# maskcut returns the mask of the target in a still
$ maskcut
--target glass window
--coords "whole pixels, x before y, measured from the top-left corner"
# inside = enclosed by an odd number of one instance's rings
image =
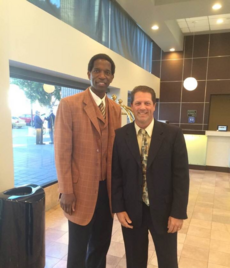
[[[53,135],[54,129],[53,124],[55,121],[55,116],[61,96],[64,97],[78,93],[83,91],[71,88],[57,86],[53,86],[55,90],[51,93],[46,93],[42,83],[21,79],[11,78],[10,93],[10,103],[12,118],[13,149],[14,163],[14,169],[15,187],[27,184],[35,184],[43,186],[57,181],[56,169],[54,159]],[[37,125],[40,121],[41,125]]]
[[[152,68],[152,41],[132,19],[115,1],[101,0],[61,0],[48,0],[44,1],[36,0],[27,0],[30,2],[75,28],[102,44],[106,46],[136,64],[150,72]]]

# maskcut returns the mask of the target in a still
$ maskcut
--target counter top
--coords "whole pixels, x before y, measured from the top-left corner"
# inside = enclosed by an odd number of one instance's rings
[[[225,131],[227,132],[223,131],[205,131],[205,135],[207,136],[211,136],[224,137],[230,137],[230,131]]]

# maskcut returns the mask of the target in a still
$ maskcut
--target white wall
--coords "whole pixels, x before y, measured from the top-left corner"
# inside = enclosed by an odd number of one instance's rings
[[[0,0],[0,113],[1,117],[0,134],[0,192],[6,189],[13,187],[14,183],[13,176],[13,163],[12,144],[12,140],[11,117],[10,110],[8,104],[9,77],[8,48],[8,32],[7,1],[3,0]]]
[[[143,84],[153,87],[156,91],[159,98],[159,88],[160,82],[158,78],[129,61],[80,32],[24,0],[8,0],[11,6],[9,19],[10,23],[10,59],[19,62],[69,75],[83,79],[87,79],[87,65],[91,57],[98,53],[104,53],[109,54],[116,64],[116,71],[114,80],[112,86],[121,89],[120,96],[126,103],[127,95],[127,91],[133,89],[135,86]]]
[[[0,41],[0,53],[5,56],[0,58],[1,63],[0,67],[1,75],[4,74],[5,78],[1,82],[1,112],[5,117],[4,131],[0,131],[0,139],[4,146],[4,153],[0,153],[0,158],[1,164],[7,153],[8,166],[1,169],[0,188],[9,188],[12,183],[2,185],[3,176],[7,180],[12,181],[13,160],[10,121],[10,113],[7,104],[7,95],[9,83],[8,60],[13,64],[22,65],[28,65],[45,73],[49,73],[49,71],[55,72],[57,76],[63,75],[70,76],[79,81],[87,80],[87,66],[88,62],[93,55],[100,53],[106,53],[113,59],[116,65],[116,69],[115,78],[112,84],[118,97],[122,99],[125,104],[127,103],[127,92],[138,85],[146,85],[155,89],[157,97],[159,97],[159,89],[160,83],[159,79],[116,53],[112,51],[80,32],[38,8],[25,0],[0,0],[1,4],[0,8],[1,16],[8,19],[9,29],[3,29],[4,25],[1,24],[0,33],[1,39],[8,34],[9,41],[7,47],[5,42]],[[7,3],[10,8],[6,10]],[[7,171],[8,167],[10,171],[8,175]]]

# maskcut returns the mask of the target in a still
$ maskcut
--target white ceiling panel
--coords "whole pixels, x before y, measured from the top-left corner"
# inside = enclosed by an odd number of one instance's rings
[[[181,28],[182,32],[185,33],[190,33],[190,31],[188,27],[184,28]]]
[[[210,26],[212,31],[219,30],[226,30],[230,29],[230,24],[226,24],[222,25],[224,24],[220,25],[216,24],[217,25],[212,25]]]
[[[193,21],[197,22],[205,20],[207,20],[207,16],[202,16],[204,17],[200,17],[186,18],[187,23],[188,22],[195,22]]]
[[[220,25],[230,24],[230,20],[225,19],[224,18],[222,23],[217,23],[217,19],[209,19],[210,26],[211,25],[218,25],[222,26]]]
[[[230,32],[228,20],[230,21],[230,0],[218,0],[222,3],[222,8],[218,10],[213,10],[212,5],[217,1],[213,0],[114,0],[126,10],[126,11],[156,43],[164,51],[168,51],[170,47],[175,47],[176,51],[179,51],[183,49],[183,35],[193,34],[193,31],[198,32],[212,33],[229,31]],[[153,24],[159,24],[159,30],[154,32],[151,28]],[[216,25],[215,20],[220,18],[224,19],[224,23]],[[195,30],[193,26],[193,21],[195,21]],[[210,23],[212,24],[210,29]]]
[[[188,27],[187,23],[185,19],[181,20],[177,20],[178,24],[180,27],[181,28],[183,28]]]
[[[204,19],[206,20],[202,20],[191,22],[187,22],[189,27],[191,28],[192,27],[193,28],[199,26],[208,26],[209,25],[208,18]]]
[[[193,32],[191,33],[195,32],[199,32],[208,31],[210,29],[209,25],[205,25],[207,26],[197,26],[193,28],[190,28],[190,32]]]
[[[229,18],[230,20],[230,14],[218,14],[220,15],[215,15],[209,16],[209,18],[214,19],[225,18]]]

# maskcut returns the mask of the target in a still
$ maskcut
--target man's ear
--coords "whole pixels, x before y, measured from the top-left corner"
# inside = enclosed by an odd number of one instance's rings
[[[89,72],[88,70],[87,74],[89,81],[90,79],[91,72]]]

